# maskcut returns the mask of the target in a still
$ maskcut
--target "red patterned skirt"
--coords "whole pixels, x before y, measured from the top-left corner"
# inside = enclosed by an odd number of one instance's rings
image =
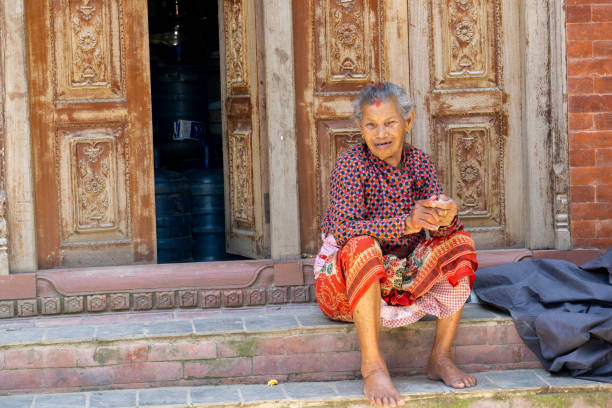
[[[383,255],[379,245],[374,238],[367,236],[359,236],[350,240],[334,254],[327,258],[315,278],[315,292],[317,301],[323,313],[331,319],[345,321],[352,321],[352,313],[359,299],[376,280],[380,281],[382,298],[387,306],[411,306],[419,298],[426,294],[436,285],[438,293],[442,288],[447,294],[449,290],[439,285],[444,284],[454,287],[460,282],[468,280],[470,290],[478,267],[473,240],[466,231],[458,231],[447,236],[431,238],[419,244],[408,258],[399,258],[393,255]],[[460,304],[466,300],[464,294]]]

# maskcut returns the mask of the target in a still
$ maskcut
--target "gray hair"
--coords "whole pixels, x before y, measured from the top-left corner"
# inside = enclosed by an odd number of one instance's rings
[[[361,90],[357,97],[352,101],[353,111],[351,118],[361,121],[362,117],[362,107],[365,105],[371,105],[375,104],[377,100],[383,101],[394,97],[397,101],[402,115],[405,119],[414,108],[414,104],[404,89],[397,85],[389,82],[379,82],[368,86],[367,86]]]

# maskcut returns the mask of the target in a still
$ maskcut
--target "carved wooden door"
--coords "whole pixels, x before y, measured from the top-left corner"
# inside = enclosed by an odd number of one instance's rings
[[[297,119],[301,246],[304,253],[313,254],[318,251],[321,219],[327,208],[329,175],[337,157],[341,152],[361,142],[361,137],[350,116],[352,111],[350,102],[364,85],[383,78],[381,53],[382,25],[378,0],[293,0],[293,6]]]
[[[408,137],[413,144],[431,154],[446,192],[458,201],[463,222],[475,238],[478,248],[523,246],[520,135],[520,96],[519,75],[517,6],[500,0],[429,0],[425,1],[365,0],[294,0],[294,35],[299,161],[299,176],[302,252],[312,255],[318,251],[320,224],[327,208],[329,174],[339,153],[362,140],[350,118],[350,102],[364,85],[381,80],[396,82],[409,91],[417,105],[416,126]],[[512,206],[506,205],[506,197],[512,197]]]
[[[37,244],[39,268],[140,263],[155,262],[155,215],[147,15],[147,0],[48,0],[44,1],[26,1],[26,21],[28,44],[32,134],[35,169]]]
[[[409,2],[410,27],[411,85],[417,108],[417,119],[413,135],[413,143],[429,152],[436,166],[444,190],[458,202],[460,218],[480,248],[524,247],[524,204],[521,144],[521,105],[519,34],[519,12],[517,3],[499,0],[432,0],[420,2]]]
[[[264,168],[265,162],[260,160],[263,151],[261,137],[261,120],[263,96],[260,90],[260,78],[263,78],[263,64],[257,64],[262,58],[262,50],[259,44],[260,32],[255,20],[259,12],[260,1],[250,0],[219,0],[219,8],[222,12],[220,23],[220,30],[223,35],[221,45],[222,98],[225,189],[226,248],[227,252],[253,258],[261,258],[269,255],[269,248],[264,232],[264,195],[265,191]]]

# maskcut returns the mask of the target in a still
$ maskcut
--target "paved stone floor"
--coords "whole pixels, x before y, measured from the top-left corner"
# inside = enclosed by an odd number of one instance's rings
[[[0,408],[123,408],[146,407],[230,407],[251,406],[261,403],[277,403],[281,406],[289,406],[300,403],[351,401],[355,403],[364,403],[362,396],[362,383],[359,379],[350,381],[312,382],[280,384],[276,386],[260,385],[230,385],[122,390],[57,394],[20,395],[0,397]],[[468,390],[454,390],[436,381],[432,381],[422,376],[395,378],[396,385],[405,398],[448,397],[454,394],[466,398],[481,395],[494,395],[498,393],[518,392],[522,393],[561,392],[565,393],[573,391],[588,392],[610,392],[612,397],[612,384],[608,384],[583,380],[562,376],[554,376],[543,370],[534,369],[530,370],[514,370],[477,373],[478,386]]]
[[[47,344],[57,342],[70,343],[95,339],[100,340],[119,340],[166,336],[182,336],[190,334],[253,333],[266,331],[347,325],[344,323],[331,321],[323,316],[315,304],[271,306],[210,311],[202,310],[174,310],[166,312],[115,313],[81,315],[72,317],[60,316],[43,316],[31,318],[0,321],[0,346],[31,344]],[[510,320],[509,316],[499,311],[475,304],[466,304],[461,321],[496,320]],[[416,325],[432,324],[435,318],[427,316]]]

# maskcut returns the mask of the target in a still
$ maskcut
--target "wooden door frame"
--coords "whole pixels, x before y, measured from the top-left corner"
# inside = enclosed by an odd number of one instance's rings
[[[0,93],[3,97],[4,121],[0,126],[4,125],[2,136],[4,140],[4,156],[0,156],[0,165],[4,170],[4,184],[2,188],[6,190],[7,204],[4,216],[8,225],[9,239],[8,246],[9,264],[6,271],[2,270],[5,266],[0,264],[0,274],[22,272],[29,272],[37,270],[36,230],[34,212],[34,197],[32,143],[30,131],[29,96],[27,73],[27,58],[25,16],[25,0],[0,0],[0,44],[3,69],[0,78]]]
[[[544,0],[529,2],[522,0],[520,6],[522,10],[523,56],[523,71],[534,61],[550,58],[551,74],[530,69],[530,74],[523,78],[524,89],[535,90],[539,84],[545,86],[540,93],[550,105],[550,124],[536,129],[523,117],[523,129],[530,128],[530,141],[546,140],[550,133],[553,141],[547,148],[545,154],[539,154],[529,149],[525,151],[529,168],[537,169],[544,165],[547,170],[543,177],[529,181],[528,203],[544,194],[548,198],[542,208],[528,205],[526,247],[533,249],[546,247],[560,249],[568,249],[570,244],[568,196],[569,198],[567,111],[566,97],[567,93],[566,70],[565,5],[554,2],[550,5]],[[27,67],[25,56],[25,35],[24,0],[1,0],[0,17],[0,34],[4,67],[4,77],[0,77],[0,88],[5,89],[4,95],[14,90],[13,99],[4,97],[4,123],[5,157],[0,164],[6,168],[5,186],[8,198],[9,259],[11,273],[37,270],[35,238],[34,195],[32,183],[32,165],[30,128],[28,104]],[[287,227],[281,224],[282,218],[277,215],[277,211],[282,213],[284,203],[293,212],[300,198],[288,191],[283,198],[281,190],[271,193],[270,200],[276,200],[277,209],[270,213],[272,248],[281,248],[283,233]],[[523,91],[523,113],[536,111],[533,107],[539,105],[538,95]],[[536,30],[543,30],[535,22],[544,22],[546,41],[524,41],[526,36],[543,35]],[[270,165],[270,186],[277,182],[272,177],[285,176],[285,172]],[[287,179],[291,180],[296,173],[297,162],[292,165],[285,164],[289,174]],[[275,152],[275,144],[282,141],[271,138],[268,153]],[[294,70],[294,60],[290,57],[285,68]],[[267,47],[266,52],[266,61],[274,51]],[[294,243],[287,254],[296,255]],[[11,77],[10,86],[5,79],[10,72]],[[545,117],[533,118],[541,123],[545,121]],[[290,113],[287,108],[281,111],[295,115],[295,109]],[[291,19],[282,21],[286,25],[291,25]],[[270,6],[265,6],[264,10],[273,11]],[[553,161],[547,160],[548,152]],[[284,45],[292,49],[294,44]],[[12,158],[21,164],[16,165]],[[273,4],[271,0],[265,4]],[[545,219],[540,219],[542,213]]]

